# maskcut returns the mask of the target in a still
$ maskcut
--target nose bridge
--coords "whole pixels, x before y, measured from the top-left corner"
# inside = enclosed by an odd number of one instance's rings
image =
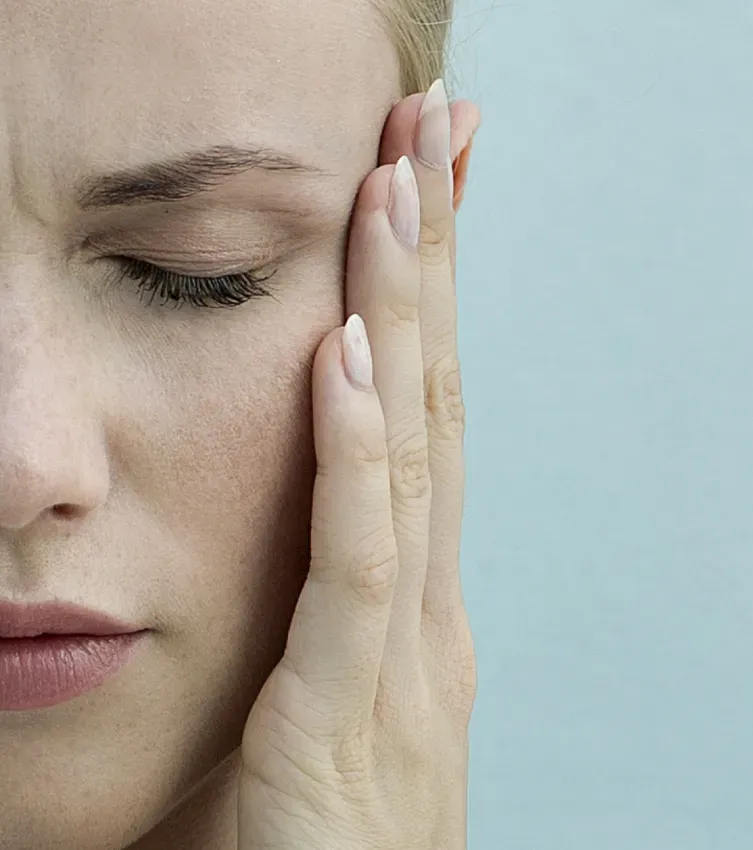
[[[13,44],[12,21],[3,20],[1,27],[9,26],[11,44],[0,49],[0,530],[20,529],[44,516],[75,518],[91,511],[105,500],[110,482],[105,439],[93,385],[97,378],[91,367],[94,359],[86,347],[88,315],[85,298],[76,296],[76,288],[66,264],[59,175],[63,173],[54,131],[64,107],[39,56]]]
[[[4,252],[0,251],[0,421],[21,399],[26,407],[44,404],[49,415],[65,394],[66,374],[66,361],[76,357],[74,340],[61,333],[65,319],[61,316],[54,318],[54,303],[48,287],[39,288],[34,285],[34,275],[28,273],[31,265],[40,265],[29,261],[11,264]]]
[[[0,351],[0,379],[10,365],[31,367],[43,356],[53,360],[66,351],[70,351],[76,335],[71,325],[71,299],[66,297],[66,287],[61,279],[62,265],[55,261],[54,248],[37,227],[16,217],[0,228]]]
[[[0,529],[22,527],[43,513],[58,506],[75,507],[77,513],[93,509],[103,499],[107,485],[107,467],[96,411],[92,410],[85,384],[87,379],[81,333],[76,331],[70,315],[53,287],[42,285],[38,278],[44,266],[39,257],[24,257],[11,263],[7,254],[0,252]]]

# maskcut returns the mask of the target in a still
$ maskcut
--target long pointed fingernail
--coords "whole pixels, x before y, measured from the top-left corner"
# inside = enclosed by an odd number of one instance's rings
[[[423,102],[419,115],[417,124],[416,153],[419,160],[425,165],[434,169],[446,168],[450,157],[451,125],[449,108],[446,91],[443,80],[439,78],[430,87]]]
[[[417,160],[434,171],[444,169],[446,173],[448,205],[452,209],[454,196],[454,180],[451,155],[451,116],[444,82],[440,77],[430,87],[424,100],[418,117],[415,144]]]
[[[343,364],[346,375],[355,389],[368,390],[373,388],[373,364],[371,350],[364,321],[359,314],[355,313],[348,318],[343,330],[342,341]]]
[[[396,236],[408,248],[415,249],[418,244],[420,229],[420,203],[419,192],[415,175],[410,160],[407,156],[402,156],[398,161],[393,172],[388,203],[388,215]]]

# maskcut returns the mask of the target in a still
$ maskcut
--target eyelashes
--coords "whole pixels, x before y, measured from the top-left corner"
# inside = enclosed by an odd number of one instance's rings
[[[140,260],[124,257],[112,257],[118,268],[118,283],[127,278],[136,282],[141,296],[150,306],[157,297],[165,305],[172,302],[175,308],[185,305],[196,308],[238,307],[255,298],[266,297],[275,297],[271,288],[264,285],[276,274],[277,269],[264,276],[253,270],[237,274],[214,277],[198,277],[179,274]]]

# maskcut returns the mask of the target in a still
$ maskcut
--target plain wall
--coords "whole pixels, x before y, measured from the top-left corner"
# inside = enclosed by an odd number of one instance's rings
[[[458,0],[455,60],[456,93],[479,103],[485,122],[475,141],[466,201],[459,217],[458,286],[461,360],[468,413],[466,510],[462,565],[465,595],[475,633],[481,683],[471,730],[469,850],[753,850],[753,381],[753,122],[753,5],[742,0],[595,0],[498,2]]]

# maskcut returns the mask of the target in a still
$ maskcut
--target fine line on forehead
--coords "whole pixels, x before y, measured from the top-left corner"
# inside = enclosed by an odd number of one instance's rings
[[[85,212],[139,204],[177,201],[186,199],[220,186],[226,179],[255,169],[290,172],[295,174],[335,176],[325,170],[284,153],[260,146],[216,145],[205,149],[127,169],[87,177],[74,189],[77,206]]]

